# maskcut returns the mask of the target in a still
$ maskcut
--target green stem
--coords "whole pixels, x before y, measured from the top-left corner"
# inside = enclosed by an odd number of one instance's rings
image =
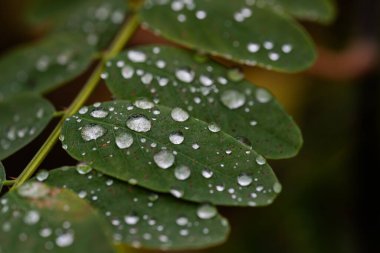
[[[56,111],[55,113],[54,111],[53,117],[55,118],[59,118],[65,115],[65,111]]]
[[[8,186],[12,185],[17,181],[15,180],[5,180],[3,183],[4,186]]]
[[[95,89],[101,78],[101,74],[104,68],[104,63],[109,59],[118,54],[132,37],[139,25],[139,21],[137,16],[133,15],[122,28],[120,32],[111,45],[110,48],[103,57],[97,66],[85,85],[66,111],[64,113],[62,118],[57,125],[48,138],[20,175],[16,180],[11,190],[17,188],[25,182],[32,176],[49,153],[56,143],[60,135],[62,127],[66,119],[76,113],[85,103]]]

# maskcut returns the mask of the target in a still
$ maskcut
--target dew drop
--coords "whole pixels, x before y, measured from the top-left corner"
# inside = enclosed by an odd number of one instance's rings
[[[130,214],[124,217],[124,220],[126,224],[131,225],[136,225],[138,223],[139,219],[139,218],[135,213],[131,213],[133,214]]]
[[[157,166],[163,169],[167,169],[171,167],[174,163],[175,161],[175,157],[172,153],[167,150],[161,150],[161,151],[155,154],[153,158]]]
[[[170,192],[174,197],[178,198],[182,198],[184,194],[183,190],[181,190],[177,188],[172,188],[171,187]]]
[[[267,90],[260,88],[256,90],[256,99],[261,103],[266,103],[270,101],[272,97],[270,93]]]
[[[185,226],[187,225],[189,221],[187,217],[183,216],[181,216],[176,219],[176,224],[180,226]]]
[[[189,115],[186,111],[182,109],[177,107],[178,108],[174,108],[171,112],[171,115],[172,119],[178,122],[185,122],[187,119],[188,121]]]
[[[256,157],[256,162],[258,165],[262,165],[266,164],[266,160],[263,156],[259,155]]]
[[[174,172],[176,179],[183,181],[186,180],[190,177],[191,173],[191,172],[190,168],[184,165],[179,165],[181,166],[176,167],[174,171]]]
[[[18,194],[23,197],[31,198],[35,198],[36,199],[44,197],[50,192],[49,187],[44,184],[37,182],[29,182],[31,183],[26,183],[19,187],[18,190]]]
[[[213,175],[213,171],[212,171],[209,169],[205,169],[203,170],[202,171],[202,176],[207,179],[211,178]]]
[[[282,185],[280,183],[276,182],[273,186],[273,189],[275,193],[280,193],[282,190]]]
[[[78,165],[77,165],[76,169],[79,174],[84,175],[90,173],[92,171],[92,167],[86,164],[80,164]]]
[[[229,69],[227,73],[227,75],[228,79],[234,82],[238,82],[243,80],[244,78],[244,74],[241,70],[237,68],[232,68],[234,69]]]
[[[145,53],[140,51],[132,50],[127,53],[128,58],[133,62],[138,63],[145,62],[147,58],[147,57]]]
[[[221,130],[220,126],[215,123],[210,123],[208,126],[208,128],[211,132],[216,133],[221,131]]]
[[[133,138],[130,134],[126,133],[122,133],[122,134],[117,135],[115,139],[115,142],[118,148],[123,149],[130,148],[134,141]]]
[[[217,209],[212,205],[208,204],[204,204],[200,206],[199,206],[197,210],[197,215],[200,219],[204,219],[205,220],[210,219],[216,216],[217,212]]]
[[[133,67],[126,65],[128,66],[124,66],[121,70],[121,73],[123,77],[123,78],[128,79],[132,78],[134,74],[134,70]]]
[[[204,75],[201,75],[199,79],[199,80],[202,85],[207,87],[213,85],[214,81],[208,76]]]
[[[220,98],[222,103],[228,108],[231,109],[237,109],[241,107],[245,104],[246,100],[246,98],[244,94],[238,91],[234,90],[227,90],[223,92]]]
[[[107,111],[101,110],[94,110],[96,111],[92,111],[90,115],[95,118],[103,118],[107,117],[108,113]]]
[[[139,100],[136,100],[134,103],[134,104],[137,108],[144,109],[150,109],[154,107],[154,103],[150,101],[143,99]]]
[[[251,176],[248,175],[244,173],[243,173],[239,175],[237,179],[239,185],[242,186],[249,186],[252,182],[253,181]]]
[[[25,216],[24,219],[25,224],[29,225],[33,225],[37,223],[40,219],[40,215],[37,211],[33,210],[29,211],[28,211]]]
[[[41,182],[46,180],[48,178],[49,174],[50,173],[46,170],[42,170],[38,172],[36,176],[36,179]]]
[[[170,134],[169,138],[170,142],[176,145],[182,144],[184,140],[184,136],[182,132],[178,131],[176,132],[174,132]]]
[[[181,81],[187,83],[192,83],[195,77],[195,73],[191,70],[188,68],[183,68],[176,70],[175,76]]]
[[[101,137],[106,133],[106,128],[105,130],[102,126],[96,125],[87,125],[83,127],[81,131],[81,135],[83,139],[83,140],[88,141],[95,140]]]
[[[87,113],[88,111],[88,107],[84,106],[86,107],[82,107],[79,111],[79,114],[83,114],[82,115]]]
[[[74,241],[74,234],[72,233],[65,233],[58,236],[55,241],[57,246],[60,247],[67,247],[71,245]]]
[[[127,119],[127,123],[126,124],[128,128],[136,132],[147,132],[151,130],[151,121],[147,119],[144,115],[138,114],[136,114],[131,116]]]
[[[248,51],[252,53],[255,53],[259,51],[260,49],[260,45],[256,43],[249,43],[247,47]]]

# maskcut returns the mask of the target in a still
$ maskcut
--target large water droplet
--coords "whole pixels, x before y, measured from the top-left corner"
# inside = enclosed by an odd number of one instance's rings
[[[124,220],[126,224],[131,225],[136,225],[138,223],[139,219],[139,217],[134,213],[132,213],[124,217]]]
[[[186,121],[189,117],[189,115],[186,111],[182,109],[177,107],[178,108],[174,108],[171,112],[171,115],[172,119],[178,122],[182,122]]]
[[[182,132],[178,131],[179,132],[174,132],[170,134],[169,138],[170,142],[176,145],[178,145],[182,143],[183,143],[184,139],[184,136]]]
[[[128,128],[134,131],[139,132],[147,132],[151,130],[151,121],[147,119],[144,115],[138,114],[137,114],[129,117],[126,124]]]
[[[207,179],[211,178],[213,175],[213,171],[212,171],[209,169],[205,169],[203,170],[202,171],[202,176]]]
[[[176,70],[175,76],[181,81],[187,83],[192,83],[195,77],[195,73],[191,70],[187,68],[183,68]]]
[[[248,51],[252,53],[255,53],[259,51],[260,49],[260,45],[256,43],[249,43],[247,46]]]
[[[83,127],[81,131],[81,135],[83,139],[83,140],[88,141],[95,140],[101,137],[108,131],[101,126],[97,125],[87,125]]]
[[[132,78],[134,74],[134,69],[133,67],[126,65],[128,66],[124,66],[121,70],[121,73],[123,77],[123,78],[128,79]]]
[[[258,165],[262,165],[266,164],[266,160],[263,156],[259,155],[256,157],[256,162]]]
[[[108,113],[109,112],[100,109],[99,110],[95,110],[90,113],[91,116],[95,118],[103,118],[107,117]]]
[[[239,175],[237,179],[239,185],[242,186],[249,186],[252,182],[253,181],[251,176],[248,175],[244,173],[243,173]]]
[[[175,157],[172,153],[167,150],[161,150],[161,151],[155,154],[153,158],[155,163],[157,164],[157,166],[163,169],[167,169],[171,167],[174,163],[175,161]]]
[[[282,185],[280,183],[276,182],[273,186],[273,189],[275,193],[280,193],[282,190]]]
[[[36,179],[41,182],[46,180],[48,178],[49,174],[50,173],[46,170],[42,170],[38,172],[36,176]]]
[[[144,109],[150,109],[154,107],[154,103],[148,100],[144,99],[139,99],[141,100],[136,100],[134,104],[137,108]]]
[[[45,197],[50,191],[49,187],[44,184],[37,182],[30,182],[24,184],[18,188],[18,194],[23,197],[32,198],[38,199],[39,198]]]
[[[210,123],[208,126],[208,128],[211,132],[216,133],[221,131],[221,130],[220,126],[215,123]]]
[[[207,204],[202,204],[204,205],[199,206],[197,210],[197,216],[201,219],[210,219],[216,216],[217,212],[217,210],[213,205]]]
[[[33,210],[29,211],[28,211],[24,217],[24,222],[28,225],[33,225],[37,223],[40,219],[40,215],[37,211]]]
[[[272,96],[267,90],[260,88],[256,90],[256,99],[261,103],[266,103],[270,101],[272,97]]]
[[[175,177],[179,180],[183,181],[189,178],[191,174],[191,171],[189,167],[183,165],[179,165],[181,166],[176,167],[174,171]]]
[[[67,247],[71,245],[74,241],[74,234],[72,233],[65,233],[58,236],[55,241],[57,246],[60,247]]]
[[[199,79],[201,84],[204,86],[209,86],[213,85],[214,81],[208,76],[204,75],[201,75]]]
[[[132,135],[131,135],[127,133],[124,133],[117,135],[115,139],[115,142],[118,148],[123,149],[129,148],[133,143],[134,141]]]
[[[90,173],[92,171],[92,167],[84,163],[80,164],[78,164],[76,168],[77,172],[82,175],[84,175]]]
[[[129,60],[131,60],[131,61],[136,63],[139,62],[145,62],[147,58],[146,54],[145,53],[140,51],[132,50],[127,53]]]
[[[228,108],[231,109],[237,109],[241,107],[245,104],[246,100],[246,98],[244,94],[238,91],[234,90],[227,90],[223,92],[220,98],[222,103]]]

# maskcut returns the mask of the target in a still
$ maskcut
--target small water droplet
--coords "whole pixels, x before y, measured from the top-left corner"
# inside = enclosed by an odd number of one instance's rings
[[[90,115],[95,118],[103,118],[107,117],[108,113],[109,112],[100,109],[98,110],[96,110],[92,111]]]
[[[83,139],[83,140],[88,141],[95,140],[101,137],[108,131],[101,126],[97,125],[87,125],[83,127],[81,131],[81,135]]]
[[[195,74],[191,69],[187,68],[183,68],[176,70],[175,76],[181,81],[186,83],[190,83],[193,82],[194,78],[195,78]]]
[[[237,109],[241,107],[245,104],[246,100],[246,98],[244,94],[238,91],[234,90],[227,90],[223,92],[220,98],[222,103],[228,108],[231,109]]]
[[[185,226],[187,225],[189,221],[187,217],[183,216],[181,216],[176,219],[176,224],[180,226]]]
[[[190,168],[184,165],[179,165],[181,166],[176,167],[174,171],[175,177],[179,180],[183,181],[188,179],[191,175],[191,171]]]
[[[210,123],[208,126],[208,128],[211,132],[216,133],[221,131],[221,130],[220,126],[215,123]]]
[[[150,109],[154,107],[154,103],[148,100],[144,99],[139,99],[141,100],[136,100],[134,103],[134,104],[137,108],[144,109]]]
[[[184,136],[182,132],[178,131],[176,132],[174,132],[170,134],[169,138],[170,142],[176,145],[182,144],[184,140]]]
[[[237,68],[233,68],[233,69],[228,70],[227,75],[228,79],[234,82],[238,82],[243,80],[244,78],[244,74],[241,70]]]
[[[256,99],[261,103],[266,103],[270,101],[272,97],[270,93],[267,90],[260,88],[256,90]]]
[[[212,171],[209,169],[205,169],[203,170],[202,171],[202,176],[207,179],[211,178],[213,175],[213,171]]]
[[[126,66],[125,66],[121,69],[121,73],[123,77],[123,78],[128,79],[132,78],[134,74],[134,68],[128,65]]]
[[[161,150],[161,151],[155,154],[153,158],[157,166],[163,169],[167,169],[171,167],[174,163],[175,161],[175,157],[172,153],[167,150]]]
[[[71,245],[74,241],[74,234],[72,233],[65,233],[58,236],[55,241],[57,246],[60,247],[67,247]]]
[[[35,198],[36,199],[44,197],[50,192],[49,187],[44,184],[37,182],[30,182],[24,184],[18,188],[18,194],[23,197],[31,198]]]
[[[129,51],[128,51],[127,55],[130,61],[131,60],[133,62],[138,63],[145,62],[147,58],[146,54],[144,52],[133,50]]]
[[[123,149],[130,148],[134,141],[132,135],[131,135],[127,133],[123,133],[118,135],[117,135],[115,139],[115,142],[118,148]]]
[[[132,213],[124,217],[124,220],[126,224],[131,225],[135,225],[139,222],[140,218],[134,213]]]
[[[28,211],[24,217],[24,222],[28,225],[33,225],[37,223],[40,219],[40,215],[37,211],[33,210],[29,211]]]
[[[129,117],[126,124],[128,128],[134,131],[139,132],[147,132],[151,130],[151,121],[147,119],[144,115],[138,114],[136,114]]]
[[[214,81],[208,76],[204,75],[201,75],[199,79],[199,80],[202,85],[208,87],[206,86],[210,86],[213,85]]]
[[[258,165],[262,165],[266,164],[266,160],[263,156],[259,155],[256,157],[256,162]]]
[[[244,173],[243,173],[239,175],[237,179],[239,185],[242,186],[249,186],[252,182],[253,181],[252,177]]]
[[[186,111],[182,109],[177,107],[178,108],[174,108],[171,112],[171,115],[172,119],[178,122],[185,122],[187,119],[188,121],[189,115]]]
[[[178,198],[182,198],[184,194],[183,190],[181,190],[177,188],[172,188],[171,187],[170,192],[174,197]]]
[[[38,172],[36,176],[36,179],[41,182],[46,180],[48,178],[49,174],[50,173],[46,170],[42,170]]]
[[[79,111],[79,114],[83,114],[82,115],[87,113],[88,111],[88,107],[84,106],[86,107],[82,107]]]
[[[205,220],[210,219],[216,216],[217,212],[217,208],[216,210],[215,206],[208,204],[204,204],[200,206],[199,206],[197,210],[197,215],[200,219],[204,219]]]
[[[260,49],[260,45],[256,43],[249,43],[247,47],[248,51],[252,53],[255,53],[259,51]]]
[[[92,171],[92,167],[88,165],[83,163],[84,164],[81,164],[77,165],[76,169],[79,174],[84,175],[90,173]]]
[[[275,193],[280,193],[282,190],[282,185],[280,183],[276,182],[273,186],[273,189]]]

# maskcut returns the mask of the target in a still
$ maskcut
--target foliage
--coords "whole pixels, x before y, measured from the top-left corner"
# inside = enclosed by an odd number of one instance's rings
[[[218,212],[214,205],[261,206],[270,204],[281,191],[281,186],[266,159],[288,158],[296,155],[302,144],[302,136],[294,121],[285,112],[269,91],[249,83],[238,69],[225,66],[226,60],[245,65],[254,65],[285,72],[293,72],[306,69],[314,62],[316,53],[310,37],[294,18],[327,22],[333,20],[333,8],[327,0],[302,1],[238,0],[147,0],[139,6],[139,2],[117,0],[55,1],[38,0],[26,17],[33,24],[49,23],[46,36],[36,43],[16,49],[0,60],[2,72],[0,90],[0,159],[5,159],[29,143],[40,134],[55,114],[62,117],[48,139],[20,176],[14,182],[5,180],[4,169],[0,163],[0,185],[15,184],[0,202],[2,211],[0,237],[0,252],[47,252],[52,249],[56,252],[115,252],[115,245],[121,244],[154,249],[190,249],[206,247],[223,242],[229,233],[229,224]],[[54,113],[54,108],[42,96],[84,73],[95,58],[100,60],[88,81],[66,111]],[[53,146],[59,135],[64,150],[83,164],[48,171],[40,170],[34,179],[29,180]],[[156,45],[123,49],[141,23],[143,27],[187,48]],[[83,106],[102,77],[117,100]]]

